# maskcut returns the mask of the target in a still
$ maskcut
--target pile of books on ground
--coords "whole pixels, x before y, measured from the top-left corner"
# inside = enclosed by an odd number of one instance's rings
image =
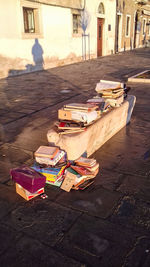
[[[74,161],[68,161],[66,152],[55,146],[40,146],[34,153],[35,162],[32,167],[23,166],[9,170],[13,181],[16,183],[16,192],[25,199],[29,200],[35,197],[44,193],[44,188],[46,184],[56,186],[68,192],[72,189],[78,190],[79,189],[83,190],[84,189],[94,182],[94,179],[97,174],[99,170],[99,164],[93,159],[82,157]]]
[[[126,91],[126,88],[124,83],[117,82],[104,80],[100,80],[99,84],[98,82],[95,89],[96,91],[99,95],[101,97],[108,103],[113,107],[117,107],[121,105],[123,103]]]
[[[80,189],[81,185],[82,185],[89,180],[93,180],[94,178],[97,174],[99,170],[99,165],[96,161],[95,159],[85,158],[87,157],[81,157],[78,159],[74,161],[68,161],[66,152],[62,150],[55,146],[40,146],[36,151],[34,154],[36,162],[35,163],[32,167],[33,169],[46,177],[46,183],[49,184],[60,187],[62,189],[68,192],[72,189],[76,189],[76,190]],[[87,187],[90,183],[87,183],[86,186]]]
[[[90,125],[100,118],[103,111],[104,111],[108,108],[109,104],[106,103],[104,99],[96,97],[98,98],[90,102],[90,100],[86,103],[72,103],[64,105],[61,109],[58,110],[58,120],[59,120],[56,124],[58,131],[59,134],[69,134],[81,132],[86,130],[86,127]]]
[[[67,153],[63,150],[62,150],[55,146],[41,146],[34,152],[35,161],[34,165],[32,167],[34,170],[42,174],[46,177],[46,183],[49,184],[57,186],[60,186],[62,182],[65,169],[66,168],[68,163],[67,158]]]
[[[62,189],[68,192],[72,189],[77,190],[83,190],[93,183],[94,181],[94,179],[98,173],[99,169],[99,165],[94,158],[90,158],[80,157],[80,158],[76,160],[71,164],[69,168],[66,169],[66,175],[63,182],[61,186]]]

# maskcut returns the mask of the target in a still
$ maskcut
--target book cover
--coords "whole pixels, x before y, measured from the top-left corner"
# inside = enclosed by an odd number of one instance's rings
[[[72,170],[73,169],[81,175],[92,175],[92,173],[88,170],[85,168],[81,166],[75,166],[71,165]]]
[[[79,164],[83,166],[92,166],[96,164],[96,160],[93,158],[80,157],[80,159],[79,157],[76,161],[75,159],[75,163],[79,165]]]
[[[60,129],[73,130],[71,129],[75,130],[73,129],[77,130],[80,129],[78,130],[85,128],[82,123],[70,122],[66,121],[68,122],[64,121],[62,121],[58,123],[58,128]]]
[[[18,194],[26,200],[28,201],[43,193],[44,193],[44,188],[40,188],[40,189],[33,193],[32,193],[25,189],[19,184],[16,183],[16,193]]]
[[[103,95],[104,98],[118,98],[118,97],[123,95],[123,92],[122,91],[117,93],[107,94]]]
[[[94,110],[95,111],[88,112],[88,113],[76,111],[72,111],[72,119],[75,120],[80,121],[85,123],[89,123],[97,119],[98,115],[98,113]]]
[[[87,103],[94,104],[98,104],[105,101],[104,100],[102,97],[96,97],[98,98],[95,97],[90,99],[89,100],[88,98]]]
[[[71,189],[74,184],[76,179],[76,175],[75,175],[72,173],[67,171],[63,182],[61,186],[61,189],[66,190],[64,191],[70,192]]]
[[[55,157],[59,150],[59,149],[58,147],[46,146],[41,146],[36,150],[35,154],[34,152],[35,157],[43,157],[50,158],[50,159]]]
[[[59,150],[59,151],[53,159],[48,158],[44,157],[38,157],[40,156],[36,157],[35,156],[36,161],[41,164],[52,165],[52,166],[57,164],[57,163],[65,154],[66,153],[62,150]]]
[[[64,130],[60,131],[59,134],[60,135],[70,134],[82,132],[86,130],[86,128],[81,129],[83,128],[79,129],[78,129]]]
[[[77,109],[90,111],[93,110],[94,110],[98,107],[96,105],[94,106],[89,103],[73,103],[65,105],[64,104],[64,108],[71,109]]]
[[[101,82],[97,83],[95,90],[99,93],[103,90],[116,89],[124,88],[123,87],[123,83],[111,81],[101,80],[99,81]]]

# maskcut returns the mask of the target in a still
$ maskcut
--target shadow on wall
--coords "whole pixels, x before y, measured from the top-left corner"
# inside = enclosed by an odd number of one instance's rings
[[[31,50],[32,55],[33,59],[34,65],[32,64],[28,64],[24,67],[26,67],[26,69],[19,69],[21,70],[14,69],[10,69],[8,73],[8,77],[11,76],[17,75],[20,74],[28,73],[34,71],[39,71],[44,69],[44,63],[43,54],[44,52],[42,47],[39,42],[37,38],[36,38]]]

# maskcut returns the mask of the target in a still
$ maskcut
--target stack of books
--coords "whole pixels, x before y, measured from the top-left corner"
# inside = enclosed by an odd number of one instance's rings
[[[46,183],[49,184],[57,186],[60,186],[62,182],[65,169],[67,166],[67,156],[66,152],[62,150],[55,146],[41,146],[35,151],[34,156],[36,161],[32,167],[34,170],[42,174],[46,177]]]
[[[74,161],[74,165],[70,165],[70,167],[66,169],[67,173],[61,186],[62,189],[68,192],[72,189],[77,190],[82,190],[86,188],[95,181],[93,180],[98,173],[99,169],[99,163],[97,163],[95,159],[91,158],[80,157],[80,158]]]
[[[103,112],[107,112],[110,108],[110,106],[109,102],[108,102],[103,98],[99,96],[95,96],[92,98],[87,100],[87,103],[94,104],[92,105],[96,104],[99,108],[101,115]]]
[[[66,165],[65,165],[61,167],[55,167],[43,166],[37,163],[33,163],[35,164],[32,167],[33,169],[42,174],[46,177],[46,183],[49,184],[54,185],[60,187],[61,184],[63,180],[64,170],[65,172]]]
[[[86,130],[86,126],[90,125],[92,123],[100,117],[100,111],[99,106],[94,103],[95,104],[85,103],[70,103],[72,104],[67,104],[63,106],[63,108],[58,110],[58,116],[59,122],[55,123],[58,128],[59,135],[60,134],[65,134],[81,132]]]
[[[106,102],[110,104],[110,106],[114,107],[118,107],[119,106],[123,103],[124,99],[125,89],[125,84],[123,83],[111,81],[104,80],[100,80],[99,84],[98,82],[95,89],[98,94],[103,98],[104,98]]]
[[[30,200],[43,193],[44,193],[44,189],[46,180],[45,176],[44,176],[31,168],[27,166],[24,166],[16,168],[10,170],[10,174],[12,178],[12,179],[16,184],[16,193],[17,193],[25,199],[28,200]]]

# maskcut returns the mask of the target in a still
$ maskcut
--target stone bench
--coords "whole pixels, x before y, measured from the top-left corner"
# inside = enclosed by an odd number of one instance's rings
[[[67,152],[68,158],[70,160],[74,160],[81,156],[86,151],[88,157],[94,153],[97,150],[107,141],[121,129],[127,124],[128,124],[131,118],[132,112],[135,104],[136,98],[135,96],[129,95],[120,107],[114,108],[106,113],[103,114],[101,118],[91,125],[87,127],[86,131],[79,133],[70,134],[66,135],[59,135],[54,129],[50,129],[47,134],[47,138],[50,145],[51,144],[58,146]]]

